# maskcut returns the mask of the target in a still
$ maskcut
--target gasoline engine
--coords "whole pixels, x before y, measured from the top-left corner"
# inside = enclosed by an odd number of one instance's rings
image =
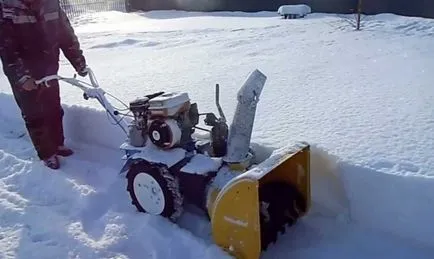
[[[226,149],[228,132],[228,128],[219,105],[218,106],[223,118],[217,118],[214,113],[209,113],[199,114],[198,110],[197,103],[191,103],[187,93],[173,92],[168,93],[158,92],[130,102],[129,108],[133,115],[134,119],[129,125],[129,142],[131,146],[138,147],[144,147],[149,139],[156,147],[163,149],[182,148],[189,152],[194,151],[197,147],[191,135],[195,132],[195,128],[210,132],[212,141],[206,145],[201,147],[202,151],[211,152],[212,156],[220,157],[226,155]],[[206,115],[204,121],[206,126],[211,126],[210,130],[198,127],[200,115]],[[218,95],[218,84],[216,87]]]

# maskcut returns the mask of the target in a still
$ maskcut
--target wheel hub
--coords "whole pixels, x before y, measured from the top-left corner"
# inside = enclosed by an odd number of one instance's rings
[[[163,211],[165,206],[165,200],[164,193],[158,182],[150,175],[146,173],[140,173],[136,175],[133,183],[135,195],[140,205],[146,211],[150,214],[156,215],[160,215]]]

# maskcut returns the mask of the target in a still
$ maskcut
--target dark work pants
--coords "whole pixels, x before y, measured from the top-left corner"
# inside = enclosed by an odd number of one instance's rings
[[[21,114],[33,144],[37,152],[38,156],[41,160],[48,158],[56,153],[58,146],[63,145],[64,141],[63,124],[62,124],[64,112],[61,106],[60,100],[59,85],[57,79],[49,82],[50,87],[44,87],[31,91],[27,91],[20,89],[13,89],[15,99],[21,111]]]

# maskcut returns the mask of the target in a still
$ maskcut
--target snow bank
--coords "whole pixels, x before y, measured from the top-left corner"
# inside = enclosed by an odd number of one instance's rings
[[[69,141],[80,143],[84,143],[112,149],[118,149],[122,143],[126,140],[126,135],[115,123],[112,118],[100,108],[100,109],[74,105],[71,106],[63,105],[65,113],[64,122],[64,127],[65,135]],[[22,123],[20,112],[12,96],[8,94],[0,93],[0,100],[1,106],[0,113],[0,117],[5,119],[12,120],[15,125],[20,127],[12,127],[11,130],[15,131],[19,134],[25,132],[23,121]],[[89,100],[89,102],[96,102],[96,100]]]
[[[340,166],[343,175],[345,175],[346,188],[350,190],[349,195],[351,202],[351,215],[353,221],[368,226],[372,229],[380,229],[406,239],[412,240],[417,243],[432,246],[433,242],[432,237],[434,233],[434,225],[430,223],[434,212],[432,207],[427,204],[434,204],[434,177],[397,173],[382,173],[379,165],[354,164],[347,162],[343,162]],[[396,166],[392,164],[384,164],[384,166]]]

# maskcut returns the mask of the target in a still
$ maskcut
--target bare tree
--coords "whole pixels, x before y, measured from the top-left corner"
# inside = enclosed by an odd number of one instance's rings
[[[357,19],[356,30],[360,30],[361,17],[362,9],[362,0],[358,0],[357,11]]]
[[[350,13],[351,11],[354,15],[354,18],[350,17],[352,16],[344,15],[339,15],[343,20],[347,22],[350,26],[355,28],[357,31],[361,30],[363,19],[366,17],[364,16],[363,15],[363,5],[362,7],[363,0],[357,0],[357,4],[354,9],[350,9]]]

